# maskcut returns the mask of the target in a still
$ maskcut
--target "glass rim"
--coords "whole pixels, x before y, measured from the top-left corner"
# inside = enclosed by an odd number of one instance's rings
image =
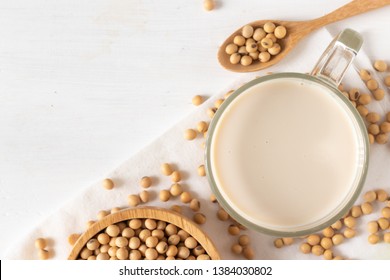
[[[344,216],[354,204],[361,192],[367,175],[369,156],[369,142],[366,127],[362,118],[356,109],[352,104],[338,89],[335,85],[332,85],[328,82],[312,75],[292,72],[278,73],[272,74],[254,79],[235,90],[221,105],[216,112],[209,126],[206,141],[204,157],[205,157],[205,163],[206,175],[211,188],[218,201],[231,217],[241,224],[249,228],[259,232],[274,236],[287,237],[293,237],[307,235],[321,230],[329,226]],[[224,111],[239,95],[255,85],[261,83],[280,78],[296,78],[308,80],[319,84],[325,87],[334,93],[346,106],[355,120],[358,128],[356,132],[360,134],[363,142],[362,147],[364,151],[364,157],[362,161],[362,167],[359,174],[357,174],[358,182],[349,200],[345,203],[346,197],[340,204],[346,203],[341,210],[325,221],[311,228],[292,231],[287,231],[271,229],[254,223],[241,216],[225,199],[219,189],[213,175],[210,152],[212,140],[216,126]],[[333,211],[337,210],[336,207]],[[329,215],[333,213],[331,211]]]

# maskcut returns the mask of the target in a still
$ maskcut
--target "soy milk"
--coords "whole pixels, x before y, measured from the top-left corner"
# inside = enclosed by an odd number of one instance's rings
[[[224,112],[216,125],[210,148],[211,157],[210,161],[214,179],[222,195],[232,209],[247,220],[258,225],[277,230],[308,225],[324,218],[337,208],[351,193],[351,188],[356,177],[359,164],[357,152],[359,143],[355,127],[343,104],[321,85],[296,78],[283,78],[285,79],[270,80],[253,86],[234,99]]]

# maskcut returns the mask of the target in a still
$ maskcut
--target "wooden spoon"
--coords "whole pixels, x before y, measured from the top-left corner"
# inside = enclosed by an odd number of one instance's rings
[[[219,49],[218,54],[218,59],[221,65],[228,70],[236,72],[251,72],[263,69],[273,65],[280,61],[284,57],[296,46],[299,41],[311,32],[321,27],[368,11],[385,6],[390,4],[390,0],[355,0],[322,17],[307,21],[293,21],[271,20],[260,20],[249,23],[253,28],[262,27],[265,23],[270,21],[276,24],[285,26],[287,30],[287,36],[284,38],[278,41],[282,48],[282,51],[267,62],[254,61],[250,66],[243,66],[239,63],[234,65],[230,63],[228,54],[226,54],[225,49],[227,45],[233,42],[233,38],[237,35],[241,35],[242,27],[228,37]]]
[[[211,258],[213,260],[219,260],[220,256],[218,251],[213,243],[210,239],[195,223],[184,216],[170,210],[154,207],[144,207],[142,208],[126,209],[116,213],[108,215],[94,224],[83,234],[79,238],[76,242],[68,258],[70,260],[76,260],[78,257],[81,250],[91,238],[111,224],[119,223],[119,222],[137,218],[143,219],[144,218],[148,218],[165,221],[175,225],[180,228],[186,231],[197,240]]]

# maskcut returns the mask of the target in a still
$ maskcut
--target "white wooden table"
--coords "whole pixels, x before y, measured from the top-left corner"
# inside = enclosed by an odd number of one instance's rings
[[[85,187],[96,181],[164,131],[193,109],[191,99],[194,94],[212,95],[240,75],[222,70],[216,59],[217,48],[229,33],[245,23],[259,19],[303,20],[321,16],[348,2],[348,0],[279,0],[269,1],[247,0],[217,0],[218,8],[211,12],[204,12],[201,0],[93,0],[61,0],[55,1],[33,0],[0,1],[0,237],[0,256],[9,244]],[[366,42],[364,48],[372,59],[384,59],[390,62],[390,6],[329,26],[336,31],[349,27],[362,33]]]

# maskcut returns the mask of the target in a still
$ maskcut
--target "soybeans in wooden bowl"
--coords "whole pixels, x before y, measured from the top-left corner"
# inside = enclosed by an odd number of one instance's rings
[[[151,207],[127,209],[108,215],[91,226],[76,242],[68,258],[70,260],[163,260],[172,260],[176,259],[189,260],[219,260],[220,256],[215,246],[208,236],[192,221],[180,214],[166,209]]]

